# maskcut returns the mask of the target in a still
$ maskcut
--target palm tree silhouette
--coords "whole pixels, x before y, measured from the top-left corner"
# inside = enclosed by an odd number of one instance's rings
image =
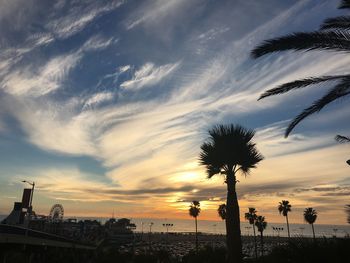
[[[281,214],[286,217],[287,226],[288,234],[289,239],[290,237],[289,223],[288,218],[288,212],[291,212],[291,208],[292,206],[290,205],[288,200],[282,200],[282,202],[279,202],[278,210],[280,214]]]
[[[316,240],[315,237],[314,225],[313,225],[317,218],[317,213],[315,209],[314,211],[314,209],[310,207],[311,208],[306,208],[304,211],[304,219],[307,223],[311,224],[313,233],[313,237],[314,241]]]
[[[257,218],[257,212],[255,208],[249,208],[247,213],[245,213],[245,219],[249,221],[249,224],[253,225],[254,240],[255,250],[255,256],[257,259],[257,244],[255,228],[255,222]]]
[[[197,223],[197,218],[201,210],[200,206],[200,202],[195,200],[191,203],[189,210],[190,217],[191,216],[195,218],[195,234],[196,248],[196,252],[198,252],[198,240]]]
[[[264,249],[263,236],[263,232],[266,228],[267,226],[267,222],[265,221],[265,217],[263,216],[257,216],[256,220],[255,221],[255,226],[257,226],[259,233],[260,231],[261,245],[261,255],[263,256]]]
[[[227,186],[226,217],[226,230],[227,236],[228,262],[242,262],[242,247],[240,225],[239,205],[237,200],[236,185],[237,181],[236,176],[239,171],[246,176],[252,168],[256,168],[256,164],[263,160],[263,156],[257,151],[255,143],[251,142],[255,132],[252,130],[246,129],[239,125],[219,125],[208,131],[210,136],[208,141],[202,144],[201,151],[199,159],[201,164],[206,166],[208,179],[217,174],[224,175]]]
[[[273,39],[267,40],[252,50],[251,54],[253,58],[257,58],[269,53],[288,50],[294,50],[298,51],[303,50],[307,51],[314,50],[327,50],[345,52],[350,52],[350,16],[341,16],[333,18],[326,19],[321,26],[320,30],[312,32],[300,32]],[[311,77],[297,80],[283,84],[267,91],[262,94],[259,99],[274,95],[286,93],[287,91],[303,88],[312,85],[332,81],[337,81],[326,95],[316,101],[309,107],[303,110],[299,115],[294,118],[287,128],[285,134],[286,138],[294,128],[305,118],[314,113],[318,112],[330,103],[335,101],[350,94],[350,73],[343,75],[336,75],[316,77]],[[338,8],[350,8],[350,0],[343,0]]]
[[[226,204],[223,204],[219,205],[217,212],[218,210],[218,213],[219,217],[223,220],[227,219],[226,218]]]

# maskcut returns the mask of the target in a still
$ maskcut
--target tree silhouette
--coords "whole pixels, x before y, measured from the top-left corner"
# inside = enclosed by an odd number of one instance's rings
[[[251,142],[255,132],[244,128],[238,125],[219,125],[208,131],[210,136],[207,142],[203,143],[201,147],[201,151],[199,159],[201,164],[206,166],[208,179],[217,174],[224,175],[227,186],[226,217],[227,246],[228,252],[228,262],[242,262],[242,247],[240,225],[239,207],[237,198],[236,187],[237,180],[236,176],[239,171],[244,175],[248,174],[252,168],[256,168],[257,163],[263,160],[263,156],[257,151],[255,143]]]
[[[315,210],[312,208],[306,208],[304,211],[304,219],[307,223],[311,224],[313,233],[313,237],[314,241],[316,240],[315,237],[314,225],[313,225],[317,218],[317,214],[316,210]]]
[[[218,213],[219,217],[223,220],[227,219],[226,218],[226,204],[223,204],[219,205],[217,212],[218,210]]]
[[[195,234],[196,248],[196,252],[198,252],[198,239],[197,218],[201,210],[200,206],[200,202],[195,200],[191,203],[189,210],[190,217],[191,216],[195,218]]]
[[[291,207],[292,207],[289,202],[290,201],[284,200],[282,200],[279,204],[278,209],[279,213],[286,217],[287,228],[288,232],[288,237],[290,238],[289,222],[288,219],[288,212],[291,212]]]
[[[346,208],[347,217],[347,221],[350,225],[350,204],[346,205],[345,210]]]
[[[256,220],[255,221],[255,225],[257,226],[259,233],[260,231],[261,245],[261,254],[263,257],[264,249],[263,236],[263,232],[266,228],[267,226],[267,222],[265,221],[265,217],[263,216],[257,216]]]
[[[266,40],[260,45],[253,49],[251,54],[253,58],[257,58],[269,53],[288,50],[294,50],[298,51],[303,50],[307,51],[314,50],[328,50],[344,52],[350,51],[350,22],[350,16],[342,16],[340,17],[332,18],[325,20],[321,26],[320,30],[312,32],[304,32],[294,33],[286,36],[280,37],[274,39]],[[326,105],[350,94],[350,73],[343,75],[336,75],[316,77],[311,77],[297,80],[283,84],[267,91],[262,94],[259,99],[274,95],[285,93],[289,91],[306,87],[311,85],[334,81],[335,83],[328,93],[321,98],[317,100],[309,107],[303,110],[299,115],[294,118],[287,128],[285,134],[286,138],[294,128],[304,119],[310,115],[323,109]],[[350,8],[350,0],[343,0],[338,8]]]
[[[255,250],[255,256],[257,259],[257,244],[255,228],[255,224],[257,217],[257,212],[255,208],[248,208],[248,212],[246,213],[245,214],[245,219],[249,221],[249,224],[253,225],[254,240]]]

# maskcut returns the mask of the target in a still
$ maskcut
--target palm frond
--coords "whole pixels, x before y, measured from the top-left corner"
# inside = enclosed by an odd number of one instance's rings
[[[336,141],[341,143],[350,142],[350,137],[348,137],[340,135],[336,135],[335,138]]]
[[[338,8],[341,9],[350,8],[350,0],[342,0]]]
[[[307,86],[329,81],[334,80],[346,78],[350,78],[350,75],[338,75],[334,76],[330,76],[314,77],[302,79],[282,84],[283,85],[277,86],[278,87],[266,91],[260,96],[258,100],[260,100],[266,97],[274,95],[282,94],[294,89],[297,89],[302,88]]]
[[[263,43],[252,50],[251,54],[253,58],[257,58],[266,54],[274,52],[289,50],[307,50],[305,51],[314,50],[325,50],[346,51],[350,51],[350,33],[346,31],[334,30],[330,31],[325,31],[303,32],[295,33],[285,36],[264,41]]]
[[[350,29],[350,17],[348,16],[338,16],[340,17],[330,18],[326,19],[323,23],[320,28],[321,30],[336,29],[346,30]]]
[[[314,102],[311,106],[307,108],[301,113],[296,117],[293,120],[289,125],[285,132],[285,136],[286,138],[295,127],[297,125],[304,119],[310,115],[314,113],[318,112],[323,109],[326,105],[342,97],[346,96],[350,94],[350,79],[345,79],[340,83],[333,88],[333,89],[320,99]]]

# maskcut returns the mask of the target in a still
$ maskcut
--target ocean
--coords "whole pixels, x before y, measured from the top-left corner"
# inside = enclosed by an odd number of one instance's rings
[[[150,223],[153,222],[152,228],[152,232],[166,232],[166,227],[162,224],[173,224],[173,226],[169,228],[169,232],[195,232],[195,224],[194,220],[186,219],[145,219],[136,218],[131,220],[137,225],[136,231],[141,232],[143,222],[143,232],[150,232]],[[324,237],[331,237],[333,236],[342,237],[350,235],[350,225],[322,225],[314,224],[315,232],[316,236]],[[224,221],[201,220],[198,217],[198,231],[200,232],[212,234],[226,234],[225,225]],[[264,231],[264,235],[271,236],[287,236],[287,229],[286,224],[276,223],[268,223],[266,230]],[[299,236],[312,237],[312,232],[311,225],[307,224],[290,224],[290,231],[292,236]],[[241,231],[242,235],[253,235],[253,227],[246,222],[241,222]],[[272,228],[282,228],[284,229],[278,232]]]
[[[195,232],[195,226],[194,219],[162,219],[140,218],[131,218],[131,221],[137,225],[136,232],[143,232],[145,233],[150,231],[150,223],[153,223],[151,229],[152,232],[166,232],[166,227],[162,224],[174,224],[167,230],[170,232]],[[316,236],[321,237],[344,237],[350,235],[350,225],[331,225],[317,224],[314,224]],[[226,233],[224,221],[201,220],[199,216],[198,221],[198,231],[203,233],[214,234],[224,234]],[[278,223],[268,223],[266,230],[264,231],[264,235],[269,236],[287,236],[287,229],[286,224]],[[291,236],[297,236],[312,237],[312,232],[311,225],[307,224],[290,224],[290,228]],[[245,222],[241,222],[241,231],[242,235],[252,235],[253,231],[252,226]],[[109,218],[95,217],[71,217],[80,220],[84,219],[96,220],[102,223],[106,222]],[[279,233],[273,228],[284,228]],[[0,215],[0,221],[6,216]]]

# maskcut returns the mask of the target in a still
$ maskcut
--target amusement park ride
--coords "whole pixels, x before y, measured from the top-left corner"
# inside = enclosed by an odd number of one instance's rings
[[[63,221],[64,211],[64,207],[60,204],[54,204],[51,208],[48,216],[44,215],[39,215],[35,213],[32,206],[34,190],[35,186],[35,182],[32,182],[24,180],[21,182],[27,183],[33,187],[29,188],[23,188],[22,201],[20,202],[15,202],[13,209],[9,215],[1,222],[2,224],[15,225],[19,225],[28,226],[30,221],[39,220],[45,220],[49,222],[53,222],[57,223]]]

